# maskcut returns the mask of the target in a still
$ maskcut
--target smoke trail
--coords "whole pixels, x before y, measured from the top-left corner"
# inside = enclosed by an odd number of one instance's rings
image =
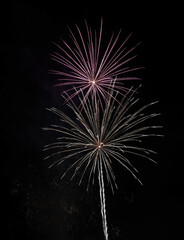
[[[98,164],[99,169],[98,173],[99,185],[100,196],[101,210],[102,220],[103,228],[105,239],[106,240],[110,239],[108,237],[108,231],[106,215],[106,209],[105,196],[105,192],[103,176],[103,172],[102,161],[100,157],[99,159],[99,166]]]

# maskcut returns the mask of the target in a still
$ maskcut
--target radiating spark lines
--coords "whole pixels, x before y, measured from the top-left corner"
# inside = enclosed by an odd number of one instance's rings
[[[156,153],[154,151],[140,146],[140,143],[143,138],[151,136],[162,136],[155,133],[150,133],[150,130],[160,128],[160,126],[154,126],[147,124],[148,120],[157,116],[160,115],[159,113],[147,114],[142,113],[147,109],[157,102],[154,102],[147,104],[135,111],[131,112],[138,101],[138,99],[134,97],[135,93],[131,90],[127,92],[125,97],[121,97],[120,104],[117,104],[114,96],[118,94],[111,91],[108,96],[108,100],[102,113],[101,109],[98,102],[96,107],[91,101],[89,97],[84,105],[83,100],[84,94],[81,89],[80,99],[82,105],[83,103],[83,110],[81,112],[71,98],[68,104],[69,107],[76,117],[74,120],[61,111],[54,108],[47,109],[50,111],[58,115],[62,121],[62,125],[52,125],[44,130],[54,131],[61,135],[57,138],[56,142],[51,143],[45,146],[44,151],[50,151],[46,159],[54,157],[59,158],[50,166],[63,164],[67,161],[69,161],[68,169],[63,173],[62,178],[71,170],[74,169],[72,179],[80,169],[83,169],[79,183],[81,183],[86,174],[88,177],[88,181],[87,188],[98,170],[98,165],[99,159],[101,159],[104,172],[113,192],[114,192],[114,187],[117,187],[115,175],[112,166],[112,161],[116,161],[123,167],[130,172],[133,177],[142,184],[139,178],[137,177],[138,171],[127,157],[132,154],[144,158],[150,161],[155,162],[149,155]]]
[[[103,23],[102,19],[98,36],[96,31],[93,32],[86,22],[87,39],[86,39],[77,25],[76,26],[77,32],[76,36],[69,28],[72,41],[70,44],[64,41],[63,44],[59,44],[55,43],[58,49],[58,51],[51,54],[51,58],[57,63],[61,64],[61,70],[51,70],[50,72],[59,76],[59,83],[55,86],[70,86],[67,90],[68,96],[66,102],[80,93],[81,88],[84,94],[83,101],[84,103],[92,92],[92,100],[96,103],[98,98],[102,107],[104,101],[107,101],[109,90],[111,90],[111,83],[116,77],[116,83],[112,91],[118,92],[116,91],[122,92],[119,94],[125,95],[129,89],[129,88],[123,84],[128,80],[138,80],[141,78],[126,75],[142,68],[140,67],[136,67],[134,68],[126,65],[137,56],[132,54],[132,53],[138,44],[127,50],[126,44],[131,35],[128,35],[124,41],[120,44],[118,43],[121,31],[115,36],[113,33],[105,49],[102,49],[102,28]],[[74,91],[73,85],[78,90]]]

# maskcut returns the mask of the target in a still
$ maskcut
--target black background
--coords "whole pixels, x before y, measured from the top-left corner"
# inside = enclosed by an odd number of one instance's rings
[[[140,170],[140,177],[144,184],[143,188],[129,176],[124,175],[122,171],[117,171],[119,188],[114,195],[107,188],[107,215],[109,227],[110,239],[122,239],[126,240],[141,239],[182,239],[183,194],[183,151],[182,146],[183,105],[182,101],[183,89],[182,77],[179,73],[179,64],[182,60],[181,47],[181,25],[180,6],[175,3],[160,4],[155,2],[139,3],[120,1],[88,1],[84,2],[58,1],[37,2],[37,1],[12,1],[1,7],[1,43],[0,47],[1,59],[0,83],[1,109],[1,156],[1,222],[0,239],[39,239],[58,240],[89,239],[87,240],[103,239],[98,192],[98,187],[94,186],[87,193],[84,185],[80,186],[66,178],[60,183],[59,178],[61,169],[55,169],[48,170],[48,165],[43,160],[42,147],[51,139],[40,128],[51,123],[52,117],[45,111],[46,107],[53,106],[61,108],[60,101],[60,92],[53,87],[54,82],[48,71],[50,65],[49,54],[52,49],[52,41],[56,41],[61,37],[66,39],[68,34],[67,25],[73,28],[75,24],[84,27],[84,19],[94,28],[98,29],[100,24],[100,17],[104,18],[104,39],[109,38],[113,30],[117,31],[122,27],[122,38],[133,31],[132,44],[141,42],[140,46],[136,51],[139,63],[143,64],[146,68],[141,74],[143,86],[140,93],[143,103],[157,100],[161,101],[154,110],[163,113],[157,123],[164,126],[162,132],[166,137],[150,142],[158,153],[156,157],[157,166],[145,162],[136,165]]]

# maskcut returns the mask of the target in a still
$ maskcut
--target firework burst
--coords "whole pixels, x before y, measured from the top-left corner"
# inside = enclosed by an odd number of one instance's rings
[[[83,106],[82,113],[71,99],[67,104],[76,116],[75,121],[61,111],[55,108],[47,109],[50,111],[58,115],[63,124],[59,125],[52,125],[48,128],[44,128],[44,130],[54,131],[62,135],[56,139],[57,141],[45,146],[44,151],[54,151],[44,159],[52,158],[58,156],[62,156],[62,157],[53,162],[51,166],[56,165],[60,165],[70,159],[70,165],[66,172],[62,175],[62,179],[71,168],[75,168],[72,179],[80,169],[85,166],[84,170],[81,177],[80,182],[81,183],[85,174],[89,169],[88,180],[88,185],[98,169],[98,161],[102,161],[102,165],[105,170],[107,180],[113,190],[113,186],[117,187],[113,170],[111,165],[112,160],[116,161],[130,172],[134,178],[141,182],[137,176],[138,171],[127,158],[130,154],[145,158],[153,162],[155,162],[150,156],[154,151],[140,146],[140,143],[143,138],[150,136],[160,136],[160,135],[148,132],[149,129],[155,129],[161,126],[157,126],[143,125],[147,120],[160,115],[159,113],[149,114],[144,114],[143,111],[157,102],[153,102],[145,105],[132,113],[130,113],[132,108],[138,101],[138,99],[134,97],[134,93],[130,90],[125,97],[122,97],[121,104],[115,104],[115,94],[111,91],[103,113],[100,112],[99,104],[96,106],[88,99]],[[81,89],[81,96],[80,101],[83,103],[84,94]]]
[[[113,90],[114,84],[113,84],[109,93],[106,105],[103,112],[99,106],[99,101],[96,105],[89,97],[85,103],[83,102],[84,94],[82,90],[80,91],[81,95],[80,100],[83,107],[81,112],[71,98],[68,104],[69,107],[75,115],[75,121],[61,111],[54,108],[47,109],[59,116],[62,123],[61,125],[52,125],[48,128],[44,128],[44,130],[54,131],[60,134],[56,141],[45,146],[44,150],[50,152],[45,159],[51,159],[51,160],[57,156],[57,160],[54,160],[50,167],[63,164],[67,162],[67,170],[62,175],[62,179],[70,170],[74,169],[71,180],[75,177],[79,171],[81,175],[79,183],[80,185],[85,175],[88,176],[87,190],[91,181],[94,183],[96,172],[98,176],[100,195],[101,211],[104,235],[106,240],[108,240],[108,233],[106,215],[104,176],[105,173],[107,181],[110,185],[113,193],[114,191],[114,187],[117,187],[115,176],[112,166],[112,161],[116,161],[123,167],[130,172],[133,177],[140,183],[143,184],[137,176],[138,171],[131,163],[127,156],[132,154],[146,159],[155,163],[155,161],[149,156],[155,151],[140,146],[142,139],[149,136],[162,136],[154,133],[150,133],[150,129],[155,129],[161,127],[144,124],[146,121],[159,115],[158,113],[150,114],[144,114],[143,111],[157,102],[155,102],[145,105],[132,113],[132,110],[138,101],[134,96],[135,92],[130,89],[123,98],[121,95],[120,105],[116,101],[118,93],[114,93]],[[68,96],[65,97],[67,100]]]
[[[131,33],[120,45],[118,42],[121,30],[116,36],[112,35],[105,49],[102,50],[101,44],[102,40],[102,28],[103,22],[101,19],[99,34],[95,31],[93,32],[86,22],[87,37],[83,36],[78,26],[76,24],[77,32],[76,36],[69,28],[72,41],[70,44],[64,41],[62,45],[54,43],[58,47],[58,52],[54,52],[51,56],[52,59],[62,65],[62,70],[51,70],[51,72],[59,76],[60,83],[56,84],[56,86],[70,86],[67,90],[68,96],[66,102],[80,93],[80,88],[84,92],[83,101],[84,103],[92,92],[92,98],[95,103],[99,100],[101,106],[103,106],[103,102],[107,100],[112,81],[116,78],[116,84],[113,90],[116,91],[120,91],[123,96],[128,90],[128,88],[124,86],[125,81],[130,80],[138,80],[139,78],[133,76],[129,76],[129,73],[142,68],[141,67],[133,68],[126,65],[137,56],[132,54],[132,52],[138,44],[127,51],[126,44],[131,35]],[[73,91],[73,87],[74,85],[77,91]]]

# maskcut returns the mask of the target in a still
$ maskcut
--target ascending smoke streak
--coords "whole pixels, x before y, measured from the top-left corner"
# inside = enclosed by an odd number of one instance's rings
[[[108,229],[107,225],[106,210],[106,204],[105,193],[105,189],[103,175],[103,171],[102,160],[100,159],[98,163],[98,168],[99,168],[98,172],[99,186],[100,195],[101,209],[102,220],[103,228],[105,239],[106,240],[108,240]]]

